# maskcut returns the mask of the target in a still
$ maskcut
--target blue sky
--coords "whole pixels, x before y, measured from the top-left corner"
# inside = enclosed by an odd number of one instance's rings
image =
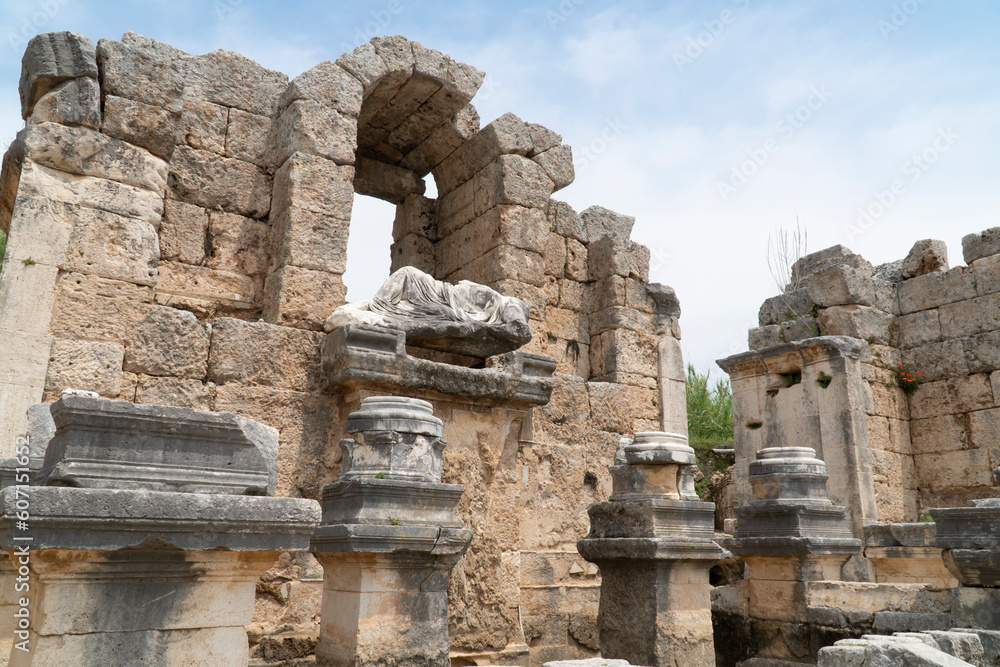
[[[841,242],[877,264],[903,257],[918,238],[946,240],[952,265],[962,264],[961,236],[1000,224],[997,158],[1000,154],[1000,3],[981,1],[724,0],[716,2],[553,0],[546,2],[430,2],[419,0],[380,0],[376,2],[259,2],[248,0],[150,0],[144,3],[90,2],[83,0],[0,0],[0,142],[7,143],[21,126],[16,85],[27,35],[67,28],[97,39],[135,30],[199,54],[219,48],[237,51],[292,77],[376,34],[403,34],[486,71],[488,79],[474,101],[485,123],[507,111],[557,130],[575,150],[577,182],[555,195],[580,209],[599,204],[637,217],[633,238],[652,248],[651,280],[674,286],[681,298],[685,356],[700,369],[712,368],[714,359],[746,349],[746,333],[762,300],[778,292],[765,261],[768,235],[799,220],[808,232],[810,251]],[[391,207],[363,198],[356,203],[348,281],[350,300],[366,298],[387,274]]]

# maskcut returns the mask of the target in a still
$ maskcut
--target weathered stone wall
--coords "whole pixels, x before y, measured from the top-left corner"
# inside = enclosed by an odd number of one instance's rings
[[[990,470],[1000,463],[1000,451],[993,442],[1000,416],[1000,394],[994,392],[1000,358],[996,351],[1000,340],[1000,260],[999,232],[995,228],[963,239],[966,265],[949,269],[943,241],[919,241],[904,260],[876,267],[840,245],[800,259],[793,268],[793,289],[766,301],[760,309],[760,327],[749,332],[751,349],[763,351],[781,343],[823,335],[844,335],[862,339],[869,345],[861,366],[867,389],[857,406],[866,416],[865,438],[870,452],[874,494],[880,522],[914,521],[930,507],[963,506],[968,500],[992,495]],[[921,387],[909,397],[895,385],[894,373],[901,362],[920,372]]]
[[[684,385],[677,302],[671,289],[648,283],[649,250],[629,240],[633,219],[595,206],[579,214],[550,196],[573,180],[571,151],[556,133],[507,113],[482,129],[471,101],[484,74],[402,37],[383,37],[289,80],[237,54],[219,51],[197,57],[135,33],[97,43],[68,32],[32,39],[25,57],[21,91],[26,126],[4,157],[0,186],[0,226],[10,233],[0,285],[0,437],[10,444],[24,429],[26,406],[73,386],[112,398],[233,412],[273,425],[280,433],[278,494],[314,498],[338,475],[344,419],[362,397],[325,391],[320,360],[322,321],[347,298],[342,280],[354,192],[376,196],[398,204],[390,252],[393,269],[410,264],[448,281],[473,280],[529,302],[534,339],[525,350],[552,355],[559,365],[552,401],[542,408],[506,410],[434,395],[435,411],[445,421],[445,478],[467,485],[461,513],[476,540],[451,577],[453,651],[497,660],[540,661],[594,654],[599,577],[574,549],[587,530],[586,506],[610,495],[608,467],[621,435],[683,425],[683,411],[663,406]],[[285,554],[259,587],[253,635],[318,632],[321,569],[308,553]],[[426,175],[436,178],[438,199],[423,197]]]

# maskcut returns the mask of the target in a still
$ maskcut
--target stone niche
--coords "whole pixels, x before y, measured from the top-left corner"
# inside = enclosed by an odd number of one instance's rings
[[[477,536],[452,574],[449,592],[452,652],[463,659],[531,662],[595,655],[599,574],[575,552],[575,541],[587,531],[587,506],[611,494],[609,467],[620,436],[638,431],[672,430],[683,421],[683,404],[670,399],[683,389],[678,300],[670,287],[649,283],[649,250],[631,239],[634,218],[597,206],[579,212],[552,196],[573,181],[572,151],[556,132],[507,113],[482,127],[472,101],[484,73],[401,36],[383,36],[289,79],[233,52],[195,55],[130,31],[116,41],[63,32],[38,35],[26,47],[20,89],[25,127],[4,155],[0,184],[0,228],[10,233],[0,283],[0,442],[13,444],[28,428],[27,408],[71,386],[129,402],[235,413],[278,429],[276,495],[320,499],[322,487],[338,478],[345,417],[370,393],[411,395],[431,400],[450,444],[442,459],[442,478],[466,487],[459,514]],[[392,270],[410,265],[448,283],[470,280],[527,302],[532,341],[510,356],[497,355],[477,364],[429,366],[444,359],[429,351],[390,344],[388,380],[361,362],[330,371],[322,323],[347,297],[342,279],[355,192],[394,202]],[[322,578],[317,561],[303,549],[283,554],[262,584],[251,629],[258,655],[289,640],[307,645],[317,637]],[[427,177],[435,180],[437,197],[424,196]],[[349,357],[355,343],[347,339],[340,350]]]

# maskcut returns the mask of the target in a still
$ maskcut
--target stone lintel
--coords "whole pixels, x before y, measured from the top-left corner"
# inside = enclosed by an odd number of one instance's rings
[[[361,553],[421,552],[432,555],[462,555],[472,539],[472,531],[468,529],[451,528],[435,526],[418,526],[374,524],[321,525],[313,535],[309,549],[314,553],[356,552]]]
[[[814,538],[792,537],[749,537],[735,540],[727,546],[737,556],[752,555],[835,555],[840,554],[846,556],[861,553],[861,541],[856,539],[832,539],[826,540]]]
[[[241,551],[304,550],[320,518],[320,507],[315,501],[303,499],[203,494],[183,494],[143,490],[85,489],[65,487],[28,487],[31,517],[27,534],[16,527],[17,503],[26,493],[13,487],[0,490],[0,547],[8,548],[25,544],[15,538],[26,535],[32,536],[31,549],[117,550],[156,540],[185,551],[224,549]]]
[[[718,360],[716,363],[734,379],[786,372],[787,368],[799,368],[826,360],[847,359],[866,361],[870,359],[870,350],[868,344],[863,340],[845,336],[821,336],[769,347],[761,350],[742,353]]]
[[[57,431],[49,442],[39,480],[64,486],[246,495],[267,495],[273,492],[276,480],[277,433],[274,429],[235,415],[182,408],[139,404],[79,395],[65,395],[52,405],[51,411]]]
[[[934,508],[929,510],[936,526],[935,545],[948,549],[962,548],[966,549],[987,548],[1000,549],[1000,507],[966,507],[962,508]]]
[[[418,390],[465,398],[492,405],[531,407],[548,404],[554,384],[555,360],[550,357],[522,352],[504,354],[493,368],[472,368],[412,357],[405,352],[405,334],[400,331],[357,325],[346,325],[329,333],[323,342],[322,357],[325,389],[331,393],[359,389],[397,393],[403,390]]]
[[[406,481],[387,479],[342,480],[324,487],[322,501],[323,511],[322,522],[324,527],[339,524],[386,524],[392,518],[406,526],[440,526],[450,528],[463,528],[463,523],[458,513],[459,502],[464,489],[464,485]]]
[[[727,558],[731,555],[714,541],[700,539],[666,538],[588,538],[577,541],[577,551],[588,561],[599,563],[606,560],[629,560],[660,561],[681,560],[714,561]]]

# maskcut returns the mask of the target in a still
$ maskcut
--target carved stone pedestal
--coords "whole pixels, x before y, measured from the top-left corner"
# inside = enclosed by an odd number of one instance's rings
[[[320,638],[316,650],[317,664],[355,667],[407,665],[449,666],[447,591],[449,574],[470,543],[473,531],[464,528],[457,510],[464,486],[440,483],[441,457],[444,446],[442,422],[433,416],[430,404],[413,398],[374,397],[363,400],[361,409],[349,415],[346,430],[354,438],[342,440],[343,458],[341,478],[324,489],[322,523],[312,539],[311,548],[324,568],[324,590]]]
[[[943,549],[942,557],[945,565],[962,585],[952,590],[952,617],[956,626],[1000,631],[1000,497],[973,501],[974,507],[962,508],[930,509],[937,526],[936,544]]]
[[[834,506],[826,496],[826,467],[811,448],[803,447],[766,448],[757,453],[757,460],[749,465],[753,503],[736,508],[738,523],[730,549],[748,565],[749,612],[753,633],[758,644],[757,657],[793,661],[811,661],[813,657],[806,622],[810,582],[842,580],[841,569],[850,557],[860,552],[861,542],[852,536],[843,507]]]
[[[610,501],[590,506],[591,533],[578,542],[579,554],[600,567],[602,579],[598,622],[602,657],[626,660],[633,664],[654,666],[683,664],[694,667],[715,665],[708,569],[727,554],[714,540],[714,504],[698,501],[693,486],[694,451],[686,445],[685,436],[663,433],[638,433],[633,443],[620,446],[611,469],[614,488]]]
[[[0,544],[9,557],[2,584],[4,616],[13,618],[9,665],[24,666],[211,665],[215,667],[242,667],[248,663],[248,641],[244,626],[252,620],[257,580],[273,565],[281,550],[304,549],[319,519],[319,506],[310,500],[239,495],[241,490],[264,494],[274,473],[274,458],[267,455],[277,434],[263,425],[218,413],[135,405],[125,402],[77,396],[57,401],[52,408],[58,428],[45,457],[50,482],[73,483],[97,488],[15,485],[0,490]],[[185,493],[145,488],[202,488],[212,493]]]

